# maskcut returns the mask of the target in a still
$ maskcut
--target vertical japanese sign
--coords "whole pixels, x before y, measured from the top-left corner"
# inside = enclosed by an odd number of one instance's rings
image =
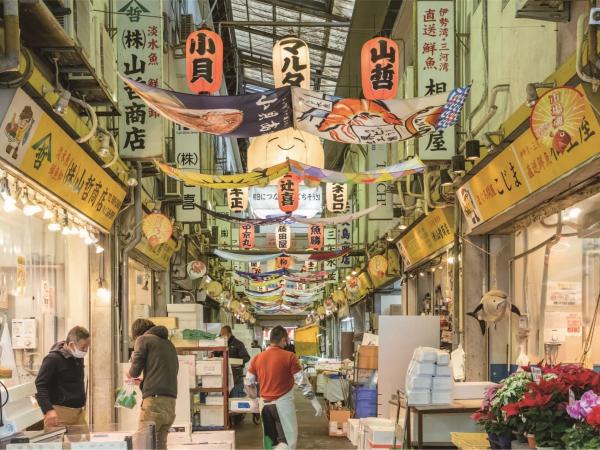
[[[338,247],[340,250],[345,248],[352,247],[352,225],[351,221],[346,223],[342,223],[337,226],[338,236]],[[340,257],[338,261],[338,268],[347,268],[352,267],[352,263],[351,256],[345,255]]]
[[[323,249],[324,242],[323,235],[323,225],[308,225],[308,248],[314,250],[319,250]]]
[[[249,271],[254,274],[258,274],[261,273],[261,263],[259,262],[253,262],[249,263]]]
[[[383,37],[378,37],[365,42],[362,47],[361,54],[361,79],[363,92],[366,98],[370,100],[385,100],[395,98],[397,92],[399,80],[399,51],[397,43],[391,39]]]
[[[299,193],[300,189],[298,177],[292,174],[288,174],[278,179],[278,201],[279,209],[284,212],[290,213],[298,209],[299,203]]]
[[[201,166],[199,151],[200,133],[175,123],[175,160],[177,168],[192,171],[200,172]],[[182,197],[182,205],[176,206],[176,220],[183,223],[196,222],[200,220],[200,211],[195,208],[195,204],[201,204],[201,188],[199,187],[183,184]]]
[[[303,271],[312,272],[317,270],[318,268],[318,264],[316,261],[312,260],[306,260],[303,267]]]
[[[337,237],[338,233],[336,227],[325,227],[324,232],[324,245],[326,250],[333,250],[337,249]],[[332,281],[337,281],[337,269],[338,263],[337,259],[333,258],[325,261],[324,266],[324,270],[330,271],[335,274],[335,280]]]
[[[289,37],[276,42],[274,46],[272,55],[274,83],[275,87],[290,86],[296,86],[305,89],[310,89],[310,72],[309,49],[307,45],[303,40],[293,37]]]
[[[417,97],[430,96],[449,91],[455,88],[455,47],[454,0],[417,0],[416,23],[417,43],[416,47],[417,59],[416,69],[418,88]],[[455,141],[454,126],[446,129],[436,131],[418,140],[419,156],[422,160],[448,160],[455,154]]]
[[[223,43],[221,37],[210,29],[202,29],[191,33],[187,38],[186,43],[186,75],[188,86],[193,93],[213,93],[219,91],[222,79],[223,69]]]
[[[242,223],[239,229],[240,235],[239,240],[241,248],[246,249],[252,249],[255,244],[255,228],[253,224]]]
[[[291,244],[291,231],[289,225],[284,224],[276,225],[275,239],[276,237],[276,247],[280,250],[286,250],[290,248]]]
[[[228,188],[227,191],[227,203],[230,211],[235,212],[242,212],[246,210],[248,205],[248,188]]]
[[[118,69],[121,74],[154,87],[161,87],[163,43],[162,16],[162,0],[145,1],[137,0],[117,0],[117,35]],[[119,79],[118,99],[122,114],[119,119],[119,143],[120,155],[125,158],[139,158],[162,157],[164,144],[162,119],[159,113],[149,108],[123,81]]]
[[[327,210],[331,212],[342,212],[346,211],[347,207],[347,192],[348,188],[347,184],[343,183],[326,183],[326,198]]]
[[[388,182],[378,182],[367,185],[368,203],[369,208],[376,205],[383,206],[368,215],[370,233],[369,240],[375,239],[378,235],[382,235],[390,226],[389,221],[393,219],[393,194],[388,188]],[[383,144],[373,145],[367,145],[368,151],[368,160],[367,162],[369,171],[388,166],[388,158],[387,145]]]

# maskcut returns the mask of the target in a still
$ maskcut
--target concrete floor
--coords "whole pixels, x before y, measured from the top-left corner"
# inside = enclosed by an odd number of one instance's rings
[[[326,417],[315,417],[313,409],[309,401],[304,398],[297,390],[295,397],[297,412],[299,440],[298,441],[298,450],[307,449],[355,449],[346,437],[328,437],[328,423]],[[242,424],[235,428],[236,434],[236,449],[262,449],[262,429],[261,425],[254,425],[251,416],[247,415]],[[319,398],[320,402],[324,406],[323,398]]]

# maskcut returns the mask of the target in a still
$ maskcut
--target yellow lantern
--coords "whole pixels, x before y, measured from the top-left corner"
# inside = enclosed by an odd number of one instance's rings
[[[310,61],[308,45],[301,39],[294,37],[285,37],[274,44],[272,55],[274,84],[276,88],[286,86],[296,86],[305,89],[310,89]]]
[[[386,257],[382,255],[377,255],[369,259],[368,268],[369,274],[376,278],[384,278],[386,275],[388,266],[388,262]]]

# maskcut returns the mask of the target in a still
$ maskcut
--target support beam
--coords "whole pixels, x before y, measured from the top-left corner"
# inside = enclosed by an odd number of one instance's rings
[[[303,0],[302,5],[286,0],[254,0],[255,2],[282,8],[289,10],[322,18],[329,21],[350,22],[350,19],[343,16],[336,15],[318,8],[315,2],[315,6],[311,6],[312,2],[305,0]]]

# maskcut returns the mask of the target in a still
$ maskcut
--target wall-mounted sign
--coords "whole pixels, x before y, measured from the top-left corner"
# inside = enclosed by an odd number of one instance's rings
[[[337,225],[337,229],[338,233],[337,240],[338,249],[341,250],[345,248],[352,247],[352,223],[348,222]],[[347,268],[352,267],[352,257],[349,255],[344,255],[338,259],[338,268]]]
[[[326,250],[337,250],[337,242],[338,232],[335,226],[324,227],[324,245]],[[335,275],[333,280],[329,280],[325,283],[336,283],[338,278],[338,273],[337,269],[338,265],[338,260],[335,257],[324,262],[324,270],[331,272]]]
[[[299,178],[295,175],[291,174],[287,174],[277,180],[278,186],[278,201],[279,209],[284,212],[290,213],[298,209],[299,203]]]
[[[276,247],[281,250],[288,250],[291,246],[291,230],[289,225],[284,224],[276,225],[275,232],[276,243]]]
[[[260,262],[252,262],[250,263],[249,264],[249,272],[254,274],[258,274],[262,271]]]
[[[326,183],[326,203],[328,211],[336,213],[345,212],[347,208],[348,189],[348,185],[344,183]]]
[[[323,249],[324,243],[324,239],[323,232],[324,228],[323,225],[308,225],[308,233],[307,237],[308,241],[308,248],[314,250],[319,250]]]
[[[244,223],[240,224],[239,231],[240,235],[239,237],[240,247],[244,249],[250,249],[254,248],[255,242],[255,228],[253,224]]]
[[[152,87],[162,87],[163,33],[162,1],[116,0],[116,21],[117,33],[115,40],[117,47],[118,72],[124,76],[143,82]],[[119,79],[118,100],[122,113],[119,119],[119,152],[122,158],[147,158],[163,156],[164,141],[162,120],[159,113],[149,108],[132,89],[126,86],[123,81]]]
[[[22,90],[18,89],[14,95],[0,127],[5,132],[0,134],[0,157],[5,162],[82,213],[105,230],[110,230],[127,192],[103,170],[73,139]]]
[[[393,195],[389,187],[389,182],[378,182],[367,185],[368,202],[368,206],[372,207],[376,205],[381,206],[368,215],[369,225],[369,240],[373,240],[382,235],[390,228],[390,222],[393,218]],[[367,162],[369,170],[375,170],[388,165],[388,157],[387,146],[383,145],[368,145],[368,158]]]
[[[200,133],[175,123],[175,161],[177,169],[183,169],[200,173],[201,164],[200,157]],[[182,204],[176,206],[176,221],[183,223],[198,222],[200,219],[200,211],[194,206],[200,203],[201,191],[200,187],[188,185],[184,183],[182,191]]]
[[[431,96],[445,92],[449,92],[455,88],[455,37],[454,0],[417,0],[416,5],[416,26],[412,29],[417,30],[417,58],[416,65],[417,97]],[[419,157],[423,160],[449,160],[455,153],[455,141],[454,126],[446,129],[435,131],[418,140]]]
[[[235,212],[242,212],[246,210],[248,205],[248,188],[228,188],[227,191],[227,203],[230,211]]]
[[[176,242],[172,239],[170,239],[165,243],[152,247],[145,236],[142,236],[142,239],[135,249],[148,258],[154,264],[154,268],[158,270],[166,270],[169,266],[170,259],[177,247]]]
[[[591,105],[591,101],[586,98],[584,115],[576,132],[571,132],[567,138],[555,133],[559,142],[549,146],[536,139],[530,127],[509,146],[505,148],[464,184],[458,190],[458,198],[465,217],[469,232],[473,230],[479,225],[506,210],[528,196],[561,177],[600,152],[600,126]],[[585,96],[583,88],[579,85],[576,90]]]
[[[223,73],[223,43],[221,37],[216,33],[208,29],[200,29],[189,34],[186,41],[186,80],[191,91],[195,93],[213,93],[219,91]]]
[[[293,37],[287,37],[276,42],[273,48],[272,56],[273,66],[273,74],[275,87],[290,86],[298,86],[306,89],[310,89],[310,67],[309,50],[308,46],[303,40]]]
[[[397,43],[391,39],[383,37],[376,37],[364,43],[361,50],[361,77],[363,93],[366,99],[373,100],[383,100],[395,98],[397,92],[399,80],[399,51]]]
[[[436,208],[413,226],[405,235],[401,237],[397,244],[399,252],[404,260],[404,266],[409,267],[415,265],[453,242],[454,238],[453,215],[454,207]]]

